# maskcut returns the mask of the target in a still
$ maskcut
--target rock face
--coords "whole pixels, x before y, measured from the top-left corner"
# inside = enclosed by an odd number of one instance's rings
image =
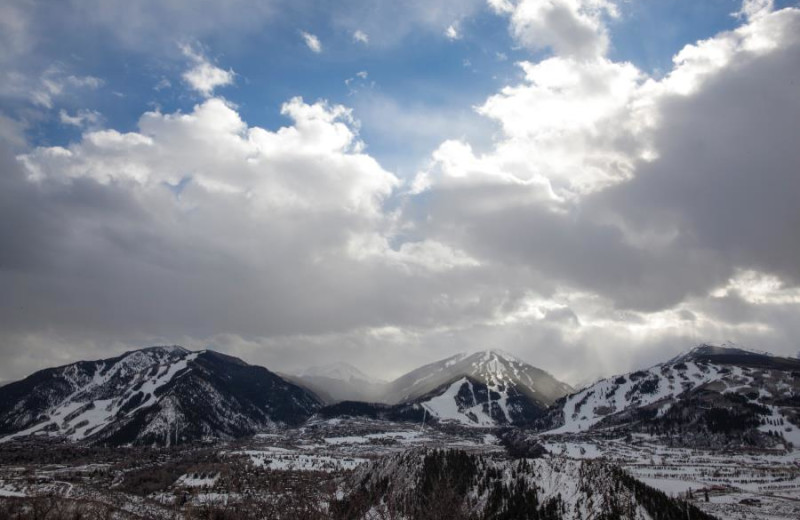
[[[553,428],[550,433],[571,433],[611,427],[627,426],[652,433],[671,434],[679,430],[684,436],[695,434],[696,440],[731,436],[756,443],[758,435],[766,435],[779,441],[800,444],[800,361],[728,346],[702,345],[684,354],[648,369],[604,379],[561,400],[548,414],[544,425]]]
[[[383,458],[371,464],[359,467],[343,487],[343,499],[332,503],[333,518],[432,518],[518,519],[522,518],[575,520],[594,518],[632,520],[644,518],[675,519],[713,519],[692,505],[681,502],[640,482],[613,465],[600,461],[583,461],[550,457],[535,459],[499,460],[457,451],[415,450]]]
[[[268,428],[300,424],[321,407],[319,400],[311,393],[283,379],[262,367],[252,366],[238,359],[211,351],[191,352],[179,346],[147,348],[126,353],[118,357],[97,361],[85,361],[37,372],[25,379],[0,388],[0,441],[28,435],[46,435],[66,438],[70,440],[114,444],[151,444],[168,445],[206,438],[235,438]]]

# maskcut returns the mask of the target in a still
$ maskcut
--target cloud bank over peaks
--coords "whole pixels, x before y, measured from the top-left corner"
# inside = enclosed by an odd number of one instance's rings
[[[649,78],[630,63],[616,63],[600,56],[590,59],[554,56],[535,63],[523,62],[524,82],[503,88],[477,109],[499,123],[502,132],[492,149],[476,154],[468,143],[452,139],[442,144],[412,186],[437,204],[425,206],[424,234],[431,238],[458,237],[454,244],[479,262],[525,268],[573,290],[589,291],[610,299],[615,306],[650,312],[669,308],[690,297],[703,296],[728,280],[741,268],[775,274],[793,285],[800,277],[792,258],[798,256],[798,237],[789,230],[800,222],[797,206],[789,199],[800,190],[790,165],[800,164],[797,147],[789,144],[800,111],[790,75],[797,75],[799,10],[789,9],[753,17],[740,28],[688,46],[675,56],[675,68],[663,79]]]

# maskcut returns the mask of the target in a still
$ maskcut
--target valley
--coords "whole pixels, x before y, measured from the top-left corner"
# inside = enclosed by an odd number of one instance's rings
[[[11,515],[26,504],[61,512],[83,511],[87,518],[228,518],[336,518],[335,504],[346,499],[355,475],[388,458],[447,450],[480,456],[496,465],[509,465],[522,460],[545,465],[535,480],[543,484],[557,477],[566,482],[579,478],[581,465],[593,462],[620,468],[639,481],[717,518],[795,519],[800,515],[800,466],[796,451],[747,449],[720,451],[671,447],[650,436],[638,434],[628,438],[604,434],[528,435],[547,452],[534,458],[514,459],[501,441],[508,430],[464,427],[434,428],[416,424],[366,420],[333,420],[311,421],[303,427],[256,435],[251,438],[208,445],[199,444],[165,448],[124,448],[78,447],[71,444],[43,444],[41,440],[6,444],[0,448],[0,501]],[[572,512],[588,505],[584,490],[558,486],[567,510],[562,518],[585,518]],[[396,518],[376,514],[368,518]]]

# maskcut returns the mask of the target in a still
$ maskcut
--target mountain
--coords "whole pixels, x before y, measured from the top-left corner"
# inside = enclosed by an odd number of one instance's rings
[[[656,434],[676,437],[690,443],[726,443],[732,440],[749,444],[771,444],[790,442],[800,446],[800,360],[775,356],[727,345],[717,346],[704,344],[666,362],[647,369],[604,379],[559,401],[541,424],[552,429],[548,433],[568,433],[619,427]]]
[[[413,450],[382,458],[360,467],[340,486],[342,497],[330,504],[331,518],[431,518],[518,519],[524,518],[562,520],[605,519],[636,520],[646,518],[655,518],[665,520],[714,519],[693,505],[668,496],[632,477],[617,467],[604,461],[573,460],[556,457],[514,460],[494,459],[457,450]]]
[[[85,361],[37,372],[26,378],[0,388],[0,442],[28,435],[65,437],[70,440],[112,444],[172,444],[207,438],[235,438],[276,426],[300,424],[322,406],[315,396],[262,367],[252,366],[239,359],[208,350],[193,352],[177,346],[147,348],[129,352],[117,357],[98,361]]]
[[[365,401],[370,402],[380,400],[385,390],[386,382],[370,377],[349,363],[337,362],[337,363],[309,368],[299,373],[290,375],[282,375],[287,379],[312,391],[328,404],[332,404],[343,401]]]
[[[495,350],[489,350],[470,354],[460,354],[419,368],[390,383],[384,396],[384,401],[405,406],[413,405],[435,420],[453,422],[468,426],[488,426],[506,424],[525,425],[542,415],[546,408],[571,391],[571,387],[555,379],[551,375],[508,354]]]

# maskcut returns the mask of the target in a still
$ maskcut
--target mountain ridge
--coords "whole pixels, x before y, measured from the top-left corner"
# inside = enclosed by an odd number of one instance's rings
[[[60,436],[70,440],[115,444],[171,444],[211,437],[231,438],[285,424],[299,424],[322,406],[315,396],[262,367],[250,365],[239,359],[209,350],[191,351],[177,346],[144,348],[127,352],[115,357],[93,361],[83,361],[39,371],[22,380],[0,387],[0,442],[28,435]]]
[[[545,422],[538,426],[548,434],[568,434],[608,428],[624,428],[628,430],[671,435],[677,431],[682,432],[681,437],[696,442],[741,442],[756,444],[782,442],[800,445],[800,407],[796,396],[800,395],[800,361],[734,346],[702,344],[669,360],[644,369],[605,378],[562,399],[549,410]]]

